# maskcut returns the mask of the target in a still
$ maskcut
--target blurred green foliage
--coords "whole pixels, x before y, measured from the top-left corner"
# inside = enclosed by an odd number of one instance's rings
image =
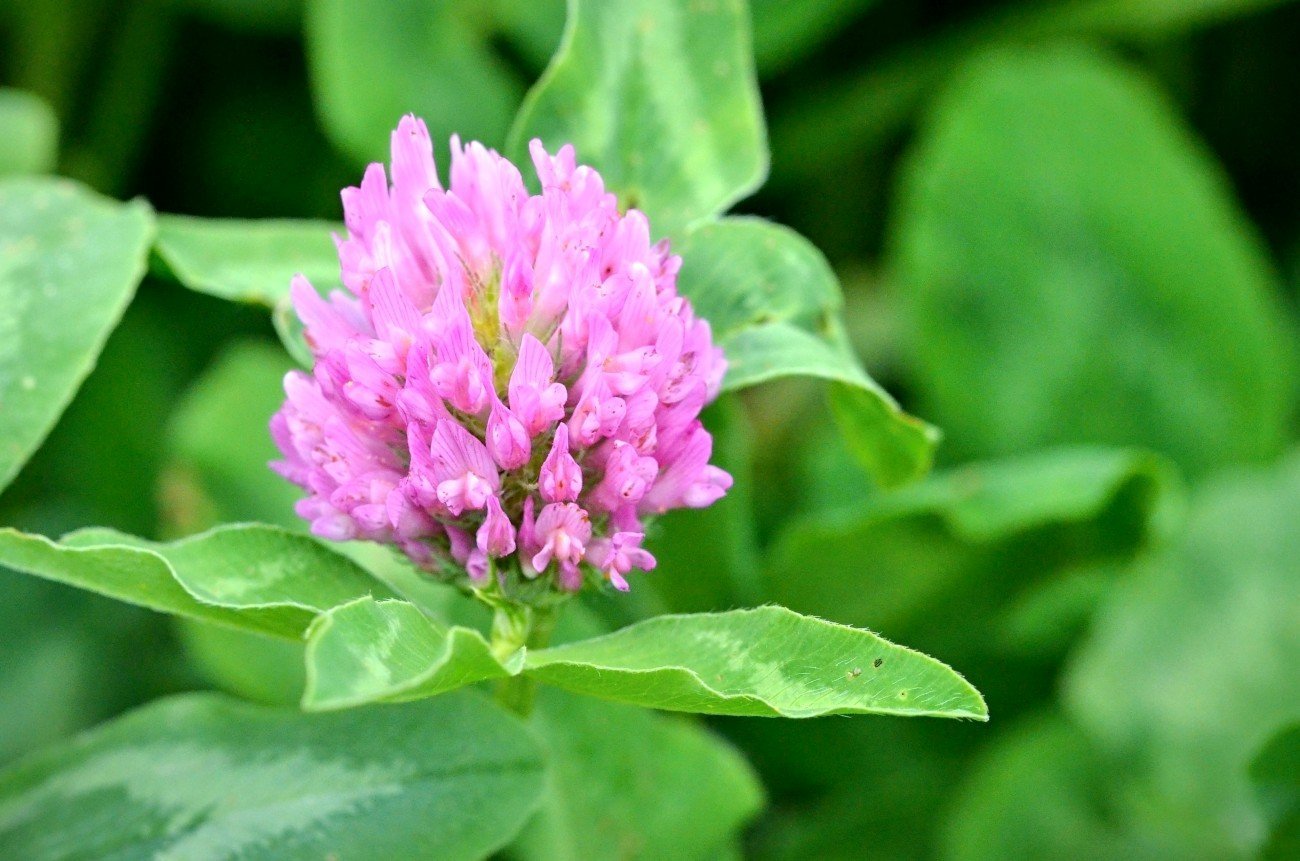
[[[616,153],[642,153],[613,178],[653,209],[662,191],[697,193],[689,210],[664,209],[664,226],[681,226],[730,202],[703,178],[665,173],[657,152],[704,152],[745,188],[760,180],[763,114],[771,130],[771,180],[739,210],[780,220],[809,238],[764,261],[714,253],[706,281],[735,285],[711,313],[831,356],[829,378],[865,366],[906,408],[944,431],[937,473],[903,489],[884,487],[925,471],[931,439],[922,425],[883,467],[861,456],[882,446],[834,430],[822,387],[797,379],[725,396],[706,417],[737,486],[719,507],[665,517],[651,540],[661,565],[626,597],[589,602],[596,629],[667,610],[702,611],[776,602],[875,630],[961,666],[990,702],[989,725],[825,718],[799,723],[721,717],[709,727],[549,692],[534,719],[572,808],[544,810],[507,854],[523,859],[594,857],[614,844],[625,857],[880,858],[1288,858],[1296,845],[1294,722],[1300,718],[1300,569],[1294,301],[1300,268],[1300,166],[1292,141],[1300,113],[1300,6],[1280,0],[983,0],[972,3],[750,0],[755,67],[763,98],[735,106],[736,133],[704,140],[689,121],[663,129],[649,106],[712,98],[707,83],[750,63],[742,3],[700,0],[720,20],[690,36],[732,68],[657,68],[660,92],[637,91],[621,73],[663,54],[635,37],[635,15],[609,7],[605,24],[571,24],[571,41],[622,34],[597,68],[563,60],[513,136],[551,132],[577,111],[631,131]],[[169,540],[232,520],[296,527],[290,489],[264,468],[273,451],[264,431],[287,359],[264,311],[179,289],[173,281],[274,306],[295,267],[329,273],[339,190],[383,153],[399,114],[423,113],[439,139],[453,132],[505,148],[511,119],[561,41],[565,10],[559,0],[368,4],[346,0],[0,0],[0,176],[58,171],[113,197],[145,196],[158,210],[187,216],[295,219],[257,227],[265,268],[226,255],[219,223],[164,218],[149,274],[96,365],[68,354],[67,393],[90,371],[67,412],[0,501],[0,523],[50,535],[93,524]],[[299,645],[162,617],[0,570],[0,759],[11,760],[164,693],[214,686],[260,702],[293,702],[302,685]],[[749,319],[747,304],[777,263],[807,273],[786,320]],[[169,716],[206,725],[211,704],[174,699],[90,736],[83,754]],[[90,328],[121,313],[124,295],[29,311]],[[884,402],[860,385],[833,395],[844,428]],[[23,384],[0,342],[0,393]],[[16,309],[11,277],[11,251],[0,262],[0,298]],[[695,802],[678,813],[636,802],[658,794]],[[820,326],[844,289],[845,331]],[[398,709],[476,708],[469,696]],[[610,746],[611,725],[636,737],[624,750]],[[579,156],[615,145],[580,139]],[[731,218],[704,231],[747,229]],[[499,843],[489,827],[474,846]]]

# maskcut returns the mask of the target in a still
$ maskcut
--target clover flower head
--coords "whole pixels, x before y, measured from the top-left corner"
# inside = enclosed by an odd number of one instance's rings
[[[576,164],[571,145],[551,156],[536,139],[529,148],[542,192],[530,195],[516,166],[490,149],[452,137],[449,184],[444,188],[435,170],[430,139],[423,121],[407,115],[392,135],[391,182],[382,164],[370,164],[359,187],[342,191],[347,236],[336,239],[345,289],[324,298],[300,275],[290,292],[315,361],[312,373],[292,372],[285,379],[286,402],[270,423],[283,458],[272,467],[309,493],[296,507],[317,535],[334,540],[364,539],[396,545],[422,568],[474,584],[512,576],[574,592],[590,575],[626,590],[628,572],[656,564],[643,544],[646,519],[677,507],[706,507],[726,493],[732,478],[709,462],[713,441],[698,419],[701,409],[717,395],[726,363],[707,326],[675,288],[680,261],[665,242],[651,243],[648,219],[636,209],[621,213],[596,170]]]

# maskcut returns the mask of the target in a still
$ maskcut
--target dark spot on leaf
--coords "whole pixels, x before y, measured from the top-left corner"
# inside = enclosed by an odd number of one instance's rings
[[[878,668],[882,666],[883,662],[883,658],[876,658],[873,662],[873,667]]]
[[[907,691],[900,691],[899,696],[900,699],[906,699],[908,694],[907,695]]]

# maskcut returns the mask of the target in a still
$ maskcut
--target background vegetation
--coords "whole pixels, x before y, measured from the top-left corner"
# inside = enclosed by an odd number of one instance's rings
[[[528,836],[510,851],[519,857],[716,857],[722,846],[751,858],[1293,858],[1300,835],[1296,774],[1300,686],[1300,459],[1297,453],[1295,291],[1300,272],[1299,5],[1276,0],[1075,0],[1004,2],[753,0],[754,44],[773,154],[769,182],[737,209],[792,225],[824,251],[843,286],[849,335],[868,368],[909,410],[945,432],[932,475],[897,490],[877,487],[831,422],[823,385],[787,380],[723,399],[708,416],[738,489],[709,513],[665,519],[653,544],[662,569],[592,609],[612,625],[668,609],[691,611],[773,602],[878,631],[958,666],[989,700],[990,724],[833,718],[796,722],[733,718],[708,722],[757,768],[767,799],[749,790],[744,765],[730,760],[694,802],[718,807],[712,831],[648,816],[636,793],[682,793],[719,753],[631,708],[616,720],[644,747],[604,766],[625,782],[575,807],[592,817]],[[558,45],[565,12],[559,0],[376,4],[351,0],[31,0],[0,5],[0,165],[72,176],[113,197],[145,196],[159,211],[209,216],[339,218],[338,190],[386,152],[388,131],[406,110],[426,116],[437,140],[453,132],[501,147],[519,103]],[[45,444],[0,499],[0,522],[52,536],[89,524],[168,538],[232,519],[291,524],[293,491],[261,471],[273,453],[263,431],[288,364],[265,310],[177,289],[184,256],[156,259],[90,377]],[[295,652],[0,570],[0,760],[8,761],[167,692],[217,687],[263,702],[295,701],[302,682]],[[563,777],[578,800],[594,764]],[[644,761],[672,761],[645,787]]]

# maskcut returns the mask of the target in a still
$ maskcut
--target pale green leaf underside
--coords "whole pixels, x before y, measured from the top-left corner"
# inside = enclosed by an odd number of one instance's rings
[[[882,485],[893,486],[921,476],[930,468],[939,431],[902,411],[894,399],[867,374],[846,341],[840,319],[841,285],[822,253],[792,229],[756,218],[736,217],[695,225],[673,249],[684,257],[678,284],[699,315],[708,321],[729,362],[723,390],[736,390],[782,377],[805,376],[832,381],[832,405],[851,449]]]
[[[741,0],[700,3],[687,0],[630,0],[614,3],[597,0],[571,0],[564,39],[549,68],[527,97],[511,131],[509,151],[517,163],[527,163],[526,144],[539,136],[550,151],[572,142],[579,160],[598,169],[623,206],[644,210],[655,235],[674,235],[696,220],[718,214],[762,184],[768,165],[766,136],[753,64],[747,10]]]
[[[319,612],[375,591],[386,591],[353,562],[329,550],[311,538],[266,525],[233,524],[169,543],[154,543],[106,529],[89,529],[71,533],[59,541],[0,528],[0,565],[159,611],[288,638],[298,638]]]
[[[0,137],[0,176],[40,174],[52,172],[57,161],[58,119],[51,107],[39,97],[24,91],[0,86],[0,127],[4,132]]]
[[[145,259],[155,220],[148,205],[139,201],[123,204],[111,201],[67,180],[46,178],[14,178],[0,181],[0,489],[7,485],[44,438],[92,368],[104,342],[126,308],[145,269]]]
[[[431,696],[475,682],[517,674],[523,667],[522,651],[499,662],[480,632],[460,626],[444,627],[423,614],[414,604],[399,600],[378,601],[368,597],[334,608],[320,616],[309,630],[306,655],[307,681],[303,699],[304,708],[317,710],[349,707],[375,701],[402,701]]]
[[[212,219],[164,214],[160,218],[155,250],[171,274],[185,287],[228,300],[255,303],[273,307],[288,294],[292,276],[304,274],[321,292],[340,287],[339,264],[331,232],[343,233],[342,225],[324,221]]]
[[[362,600],[329,612],[309,633],[307,707],[331,708],[384,699],[405,699],[437,693],[454,685],[520,673],[574,692],[657,709],[716,714],[805,717],[837,713],[862,713],[987,718],[986,708],[978,692],[950,668],[926,656],[885,641],[873,634],[772,607],[712,614],[661,616],[599,638],[528,653],[521,665],[516,654],[502,664],[495,660],[478,633],[461,628],[442,629],[406,602]]]
[[[201,859],[270,858],[292,861],[329,858],[480,859],[505,844],[523,824],[541,796],[544,770],[540,750],[520,723],[479,697],[465,693],[428,702],[323,715],[303,715],[295,710],[258,707],[207,693],[167,699],[134,711],[63,746],[26,759],[0,773],[0,857],[28,861],[63,859]]]

